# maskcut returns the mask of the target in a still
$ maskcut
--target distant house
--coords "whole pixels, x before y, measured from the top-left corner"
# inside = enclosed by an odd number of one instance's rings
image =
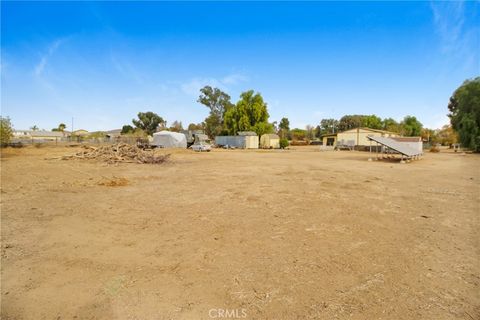
[[[276,148],[274,149],[280,148],[280,137],[276,134],[263,134],[260,138],[260,147],[266,149],[267,149]]]
[[[14,130],[13,134],[13,138],[17,140],[22,140],[45,141],[58,141],[62,139],[68,135],[64,132],[58,131],[32,130]]]

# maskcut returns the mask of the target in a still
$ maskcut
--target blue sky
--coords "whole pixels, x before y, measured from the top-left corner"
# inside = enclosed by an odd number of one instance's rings
[[[109,130],[130,123],[138,111],[154,111],[169,121],[180,120],[185,124],[202,122],[209,110],[196,102],[199,88],[207,84],[219,87],[229,93],[235,103],[242,91],[253,89],[260,92],[268,104],[271,122],[287,116],[293,126],[316,125],[323,118],[338,118],[345,114],[375,114],[400,120],[404,115],[414,115],[428,127],[439,127],[447,122],[447,102],[453,91],[466,79],[480,75],[479,2],[316,2],[298,3],[210,2],[206,3],[170,2],[1,2],[1,114],[11,118],[15,128],[26,129],[34,125],[48,130],[63,122],[69,127],[74,116],[74,129]]]

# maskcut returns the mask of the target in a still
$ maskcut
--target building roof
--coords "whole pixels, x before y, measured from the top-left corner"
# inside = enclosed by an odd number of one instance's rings
[[[320,137],[324,138],[322,137],[328,137],[337,136],[337,133],[333,133],[329,134],[325,134]]]
[[[239,131],[238,130],[237,135],[244,136],[257,136],[257,133],[252,131]]]
[[[355,128],[349,129],[338,133],[341,133],[351,131],[357,131],[355,130],[359,129],[367,131],[382,133],[389,134],[393,134],[398,135],[398,133],[393,132],[384,130],[368,128],[369,127],[358,127],[360,128]]]
[[[384,130],[368,128],[369,127],[361,127],[357,128],[354,128],[346,130],[336,133],[326,134],[321,136],[322,138],[325,137],[330,137],[337,136],[338,133],[342,133],[346,132],[355,131],[358,129],[366,131],[375,132],[393,135],[398,135],[398,133],[393,132]]]
[[[418,142],[422,141],[422,138],[420,137],[391,137],[391,139],[392,139],[399,142]]]
[[[116,137],[121,135],[121,133],[122,129],[113,129],[115,130],[110,130],[105,132],[106,136],[111,137]]]
[[[265,134],[261,136],[267,136],[272,139],[279,139],[280,137],[276,134]]]
[[[16,134],[20,133],[24,135],[28,135],[32,137],[63,137],[64,135],[64,133],[60,131],[55,131],[37,130],[15,130]]]

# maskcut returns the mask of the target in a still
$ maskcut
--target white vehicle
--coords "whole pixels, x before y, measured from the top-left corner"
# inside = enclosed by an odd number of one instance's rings
[[[211,145],[209,144],[199,143],[201,144],[194,144],[191,146],[192,150],[199,152],[203,152],[204,151],[208,152],[211,151]]]

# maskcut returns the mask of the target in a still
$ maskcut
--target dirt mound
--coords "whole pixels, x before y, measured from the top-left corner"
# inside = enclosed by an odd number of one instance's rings
[[[133,145],[125,144],[116,144],[99,147],[84,146],[84,150],[73,155],[63,156],[61,160],[82,159],[103,161],[110,164],[117,163],[140,163],[159,164],[164,162],[169,158],[170,154],[155,154],[155,150],[145,150]]]

